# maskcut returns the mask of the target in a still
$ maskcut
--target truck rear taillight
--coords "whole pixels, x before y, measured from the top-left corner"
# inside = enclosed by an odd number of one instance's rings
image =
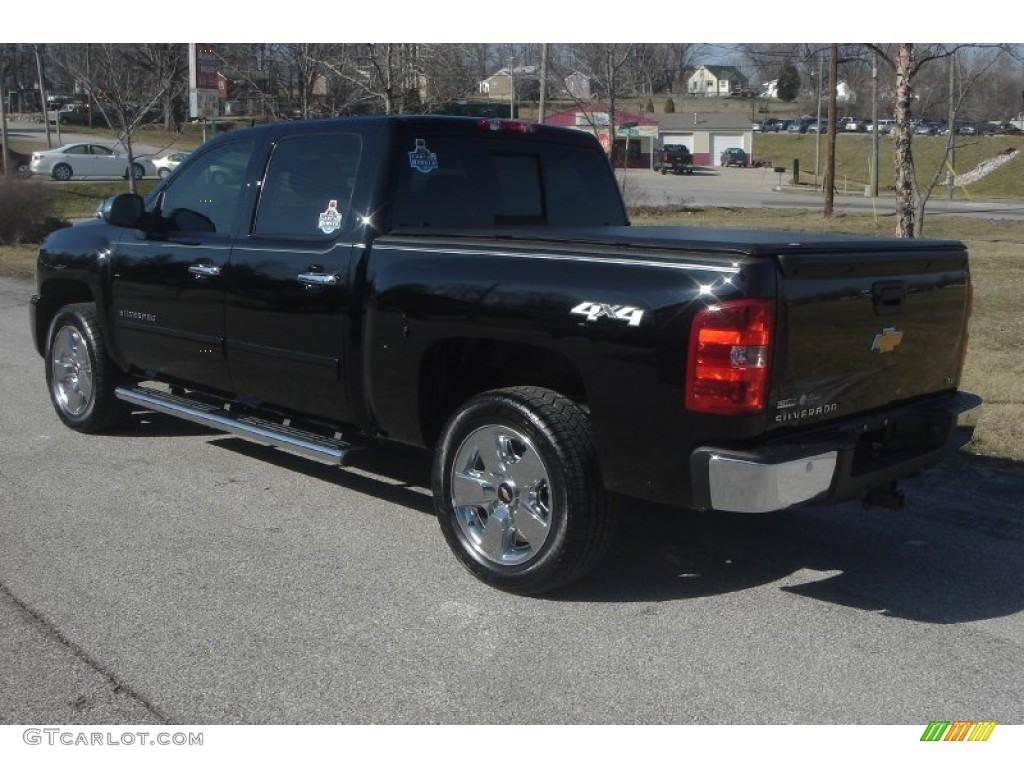
[[[762,411],[766,404],[769,376],[769,355],[774,325],[774,306],[772,300],[738,300],[709,307],[700,311],[692,323],[687,369],[685,401],[687,409],[699,412],[732,415],[750,414]]]

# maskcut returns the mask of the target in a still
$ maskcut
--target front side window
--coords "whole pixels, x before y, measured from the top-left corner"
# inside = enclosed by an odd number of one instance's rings
[[[354,134],[324,134],[289,137],[278,142],[273,151],[261,188],[261,196],[254,227],[254,234],[275,237],[329,239],[350,224],[350,207],[361,150],[361,138]]]
[[[182,167],[173,175],[173,181],[165,188],[161,210],[162,217],[171,231],[229,235],[235,225],[239,202],[244,188],[245,173],[253,150],[253,141],[243,140],[222,145],[206,153],[191,164]]]

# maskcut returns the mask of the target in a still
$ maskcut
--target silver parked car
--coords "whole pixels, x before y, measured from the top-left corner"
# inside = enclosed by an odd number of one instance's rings
[[[160,179],[164,178],[179,166],[191,154],[188,152],[173,152],[160,157],[152,158],[152,161],[156,169],[156,172]]]
[[[79,143],[66,145],[56,149],[34,152],[29,167],[32,174],[51,175],[55,180],[66,181],[76,177],[117,177],[128,178],[129,170],[127,156],[120,154],[108,145],[92,143]],[[156,170],[149,158],[135,157],[131,172],[135,179],[156,175]]]

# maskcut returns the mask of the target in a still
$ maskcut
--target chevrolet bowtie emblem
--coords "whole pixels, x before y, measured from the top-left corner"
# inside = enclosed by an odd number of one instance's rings
[[[879,333],[875,335],[870,350],[882,353],[892,352],[901,344],[903,332],[893,327],[889,328],[885,328]]]

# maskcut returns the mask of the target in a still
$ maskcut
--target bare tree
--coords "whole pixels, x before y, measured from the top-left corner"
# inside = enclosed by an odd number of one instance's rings
[[[135,132],[145,121],[152,119],[154,107],[162,101],[166,93],[179,84],[179,73],[173,68],[156,72],[139,65],[138,45],[116,44],[65,45],[57,61],[71,77],[80,84],[108,125],[118,132],[118,142],[124,146],[128,157],[128,178],[130,191],[135,192],[133,143]]]
[[[617,101],[625,92],[632,92],[632,83],[627,77],[629,63],[631,59],[634,44],[603,43],[605,44],[577,44],[572,46],[573,58],[578,67],[597,81],[605,99],[608,124],[608,134],[612,154],[615,146]],[[596,132],[598,126],[595,115],[590,114],[588,118]]]
[[[130,62],[148,72],[153,82],[168,83],[159,99],[163,127],[168,130],[178,130],[179,126],[178,119],[183,116],[187,95],[188,53],[187,44],[147,43],[133,46],[126,52]]]
[[[980,47],[964,44],[945,46],[922,46],[910,43],[891,45],[868,44],[868,48],[876,52],[881,60],[888,64],[895,74],[895,87],[893,141],[896,178],[896,237],[911,238],[921,236],[925,197],[923,203],[919,194],[913,155],[911,123],[915,81],[926,64],[951,57],[961,50]]]

